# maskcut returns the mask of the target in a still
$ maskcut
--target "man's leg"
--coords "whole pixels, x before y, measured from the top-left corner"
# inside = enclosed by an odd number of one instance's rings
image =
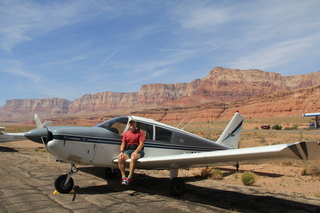
[[[134,173],[134,171],[136,167],[137,161],[140,157],[140,154],[138,154],[134,156],[131,156],[130,169],[130,171],[128,177],[132,179],[132,177]]]
[[[137,160],[135,160],[131,159],[130,166],[130,170],[128,178],[129,176],[131,179],[134,172],[136,166]]]
[[[118,158],[118,166],[122,176],[122,178],[126,177],[125,172],[125,162],[128,158],[129,157],[125,154],[122,154],[122,156]]]

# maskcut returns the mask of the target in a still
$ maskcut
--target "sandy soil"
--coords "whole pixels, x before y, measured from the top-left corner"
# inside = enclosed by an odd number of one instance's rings
[[[259,177],[253,187],[261,188],[269,192],[274,193],[286,193],[298,196],[305,196],[320,197],[320,176],[311,177],[313,176],[301,176],[302,167],[287,166],[283,166],[275,164],[269,163],[268,164],[250,165],[241,165],[238,174],[233,167],[216,167],[216,169],[220,169],[224,174],[222,180],[212,180],[234,185],[240,185],[244,186],[241,180],[241,176],[244,171],[250,171],[255,173]],[[200,175],[202,168],[194,168],[189,171],[182,172],[181,175]]]
[[[302,167],[289,166],[273,163],[265,163],[267,164],[247,165],[240,165],[239,173],[235,171],[235,167],[231,166],[220,167],[216,167],[216,169],[220,169],[223,173],[223,178],[220,180],[209,180],[204,182],[209,186],[214,182],[222,183],[228,185],[236,185],[245,187],[241,180],[241,176],[244,171],[250,171],[255,173],[258,177],[257,182],[251,187],[256,187],[257,190],[261,190],[273,193],[284,193],[293,196],[301,197],[308,196],[320,198],[320,176],[305,176],[301,175]],[[1,146],[12,147],[23,149],[31,149],[44,148],[39,144],[28,141],[17,141],[15,142],[8,142],[0,144]],[[169,171],[165,170],[137,170],[137,173],[142,173],[157,177],[162,177],[169,178]],[[192,168],[189,170],[179,170],[179,177],[191,177],[200,176],[202,168]]]

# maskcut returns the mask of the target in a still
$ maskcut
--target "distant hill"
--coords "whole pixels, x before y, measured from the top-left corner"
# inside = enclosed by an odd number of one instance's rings
[[[267,72],[259,70],[244,70],[215,67],[204,79],[196,79],[189,83],[161,84],[150,84],[142,85],[139,92],[124,93],[110,92],[103,92],[95,94],[87,94],[78,99],[71,101],[59,98],[31,99],[19,99],[7,100],[5,105],[0,108],[0,122],[26,121],[32,119],[34,113],[38,113],[43,118],[66,117],[89,117],[95,115],[98,120],[104,115],[125,114],[132,114],[133,112],[142,116],[153,112],[153,116],[146,116],[149,117],[158,116],[157,120],[181,120],[178,115],[182,110],[189,113],[194,110],[197,115],[195,118],[202,121],[207,121],[210,116],[216,119],[223,119],[226,115],[226,120],[230,119],[228,111],[232,111],[235,108],[241,109],[241,113],[247,116],[253,117],[260,116],[279,116],[287,114],[318,111],[320,76],[320,72],[290,76],[283,76],[278,73]],[[176,118],[170,116],[174,111]],[[162,111],[167,113],[163,115]]]

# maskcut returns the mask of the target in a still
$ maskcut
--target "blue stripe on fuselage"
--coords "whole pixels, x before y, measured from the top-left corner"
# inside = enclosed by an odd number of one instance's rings
[[[169,142],[162,142],[164,143],[146,141],[144,144],[144,147],[151,148],[169,149],[173,150],[177,150],[198,151],[207,151],[222,150],[221,148],[217,147],[204,147],[190,146],[186,146],[168,143]],[[79,142],[92,143],[106,144],[115,145],[120,145],[121,143],[121,139],[104,138],[100,138],[96,137],[95,138],[91,137],[87,137],[70,135],[55,135],[54,134],[53,139],[58,140],[66,140]]]

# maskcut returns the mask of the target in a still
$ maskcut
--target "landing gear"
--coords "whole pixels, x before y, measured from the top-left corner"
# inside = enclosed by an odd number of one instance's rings
[[[109,179],[115,178],[115,177],[118,173],[118,169],[110,168],[111,167],[106,167],[105,170],[105,178],[107,179],[111,178]]]
[[[184,180],[183,180],[180,178],[174,178],[170,180],[169,189],[169,193],[174,196],[178,196],[182,195],[185,191],[185,184]]]
[[[70,193],[74,186],[74,182],[72,178],[71,177],[72,174],[78,171],[74,164],[71,164],[69,171],[66,175],[62,175],[58,177],[55,181],[55,189],[60,193]],[[75,171],[73,171],[73,168],[75,168]]]
[[[68,176],[69,175],[62,175],[58,177],[55,181],[55,189],[60,193],[68,193],[73,189],[74,183],[73,179],[70,176],[68,183],[66,180]]]
[[[178,196],[182,195],[185,191],[185,183],[183,179],[179,178],[178,177],[178,165],[174,164],[172,164],[170,170],[170,178],[169,189],[169,193],[174,196]]]

